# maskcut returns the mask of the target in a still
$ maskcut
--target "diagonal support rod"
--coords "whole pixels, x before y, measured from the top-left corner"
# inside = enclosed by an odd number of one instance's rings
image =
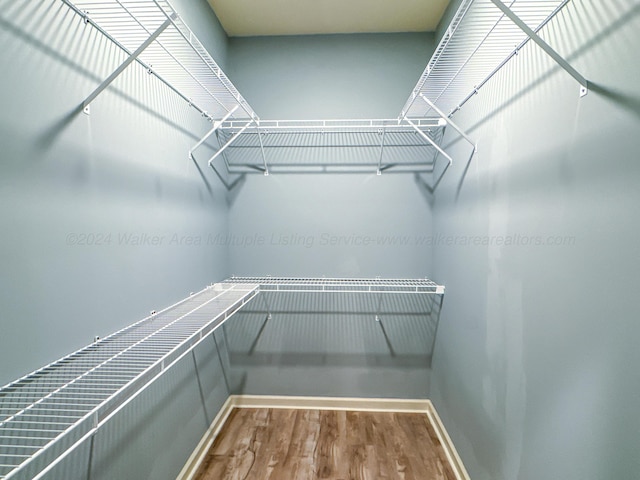
[[[248,122],[235,134],[211,157],[208,162],[209,166],[211,166],[214,160],[220,155],[246,130],[255,122],[255,119],[252,119]]]
[[[383,127],[381,137],[382,135],[381,141],[379,157],[378,165],[377,170],[377,175],[381,175],[382,173],[382,162],[384,150],[385,142],[386,128],[385,130]]]
[[[589,86],[588,80],[576,70],[559,54],[548,44],[541,38],[509,8],[503,4],[501,0],[491,0],[494,5],[498,8],[532,40],[541,48],[557,63],[575,79],[576,79],[583,88],[581,94],[583,96],[587,93]]]
[[[96,97],[110,85],[130,64],[134,62],[137,58],[167,27],[172,24],[173,19],[177,17],[177,13],[173,13],[152,35],[139,47],[106,79],[83,101],[83,108],[86,109]]]
[[[264,169],[264,174],[265,176],[269,176],[269,172],[268,165],[266,159],[265,151],[261,132],[259,126],[260,125],[256,125],[256,128],[260,146],[263,161]]]
[[[459,127],[445,114],[432,102],[423,94],[420,94],[421,98],[449,125],[454,129],[469,143],[474,147],[474,152],[477,152],[477,144],[473,142],[463,130]]]
[[[404,120],[408,122],[416,131],[432,145],[433,145],[436,150],[447,159],[448,163],[443,170],[438,179],[432,187],[428,187],[432,194],[440,183],[447,171],[453,162],[451,157],[432,139],[418,128],[411,120],[405,118]],[[434,169],[435,167],[435,157],[434,158]]]
[[[405,117],[405,121],[414,128],[414,130],[430,143],[437,151],[447,159],[449,166],[452,164],[452,158],[432,139],[416,126],[412,121]]]
[[[231,168],[227,157],[226,152],[222,152],[221,156],[224,162],[226,169],[228,173],[231,173]],[[220,139],[220,130],[217,130],[215,134],[218,142],[218,145],[222,145],[222,143]]]
[[[220,127],[240,106],[236,105],[219,121],[215,121],[212,129],[207,133],[203,137],[188,153],[189,157],[190,158],[195,160],[193,156],[193,152],[201,146],[211,135],[217,131]]]

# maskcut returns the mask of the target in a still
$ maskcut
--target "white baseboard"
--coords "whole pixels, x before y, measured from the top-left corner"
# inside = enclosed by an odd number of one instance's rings
[[[435,431],[446,454],[452,468],[458,480],[470,480],[470,477],[459,455],[434,406],[429,399],[429,408],[426,413]]]
[[[444,449],[451,466],[458,480],[471,480],[448,434],[431,401],[427,399],[389,399],[367,398],[329,397],[271,396],[247,395],[231,395],[218,414],[178,477],[177,480],[192,480],[196,474],[207,453],[233,408],[276,408],[299,409],[341,410],[374,411],[408,413],[422,413],[426,414],[438,437]]]
[[[399,399],[360,398],[342,397],[313,397],[291,396],[272,396],[232,395],[233,405],[237,408],[277,408],[300,409],[343,410],[376,411],[419,413],[425,412],[432,403],[428,400]]]
[[[187,462],[177,477],[177,480],[192,480],[197,473],[199,468],[216,438],[229,416],[234,407],[232,398],[230,396],[223,405],[210,426],[198,444],[196,448],[189,458]]]

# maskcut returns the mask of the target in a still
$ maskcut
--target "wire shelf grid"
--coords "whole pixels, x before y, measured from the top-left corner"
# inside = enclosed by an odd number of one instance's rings
[[[491,0],[463,0],[452,21],[401,112],[400,117],[419,117],[436,114],[433,110],[420,96],[424,96],[450,117],[470,98],[511,58],[530,40],[527,34],[501,12]],[[537,32],[547,24],[564,6],[570,0],[504,0],[505,4],[532,29]]]
[[[238,277],[234,276],[222,282],[232,284],[248,284],[259,285],[260,291],[315,293],[408,293],[429,293],[444,294],[444,287],[428,279],[408,279],[356,278],[311,278],[289,277]]]
[[[272,173],[323,172],[431,172],[438,153],[436,146],[441,144],[445,128],[443,122],[436,118],[424,118],[399,121],[392,119],[288,120],[262,120],[254,127],[244,129],[246,122],[228,121],[221,124],[218,134],[220,144],[228,144],[224,157],[228,171],[232,173],[263,173],[267,171]]]
[[[137,58],[149,71],[158,77],[210,119],[220,119],[230,112],[232,118],[244,118],[259,119],[255,113],[215,61],[167,0],[61,0],[129,53],[133,52],[141,45],[168,19],[172,18],[171,23]]]
[[[225,283],[211,286],[170,307],[107,337],[1,388],[0,393],[0,479],[15,478],[29,468],[30,475],[47,467],[46,451],[62,450],[78,443],[84,436],[130,400],[133,396],[161,374],[169,366],[191,350],[204,338],[257,294],[257,285],[246,284],[236,285]]]

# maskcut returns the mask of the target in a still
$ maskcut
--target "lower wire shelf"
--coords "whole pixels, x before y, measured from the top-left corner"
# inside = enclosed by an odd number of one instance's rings
[[[204,338],[258,294],[258,285],[248,283],[236,284],[228,283],[212,285],[171,306],[24,377],[0,389],[0,479],[41,478],[67,455],[86,440],[103,424],[153,381],[198,345]]]

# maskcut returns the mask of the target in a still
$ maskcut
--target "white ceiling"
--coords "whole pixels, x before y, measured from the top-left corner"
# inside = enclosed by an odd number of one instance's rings
[[[208,0],[226,32],[230,36],[298,35],[313,34],[406,32],[426,32],[435,30],[450,0]]]

